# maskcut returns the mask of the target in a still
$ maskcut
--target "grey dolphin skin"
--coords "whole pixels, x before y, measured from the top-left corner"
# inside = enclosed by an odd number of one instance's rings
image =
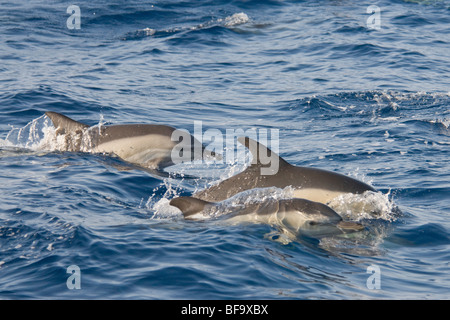
[[[191,197],[179,197],[171,200],[169,204],[180,209],[186,219],[194,219],[196,214],[204,214],[213,216],[218,211],[220,211],[220,217],[224,217],[228,220],[239,222],[246,222],[263,223],[281,226],[294,233],[299,233],[303,230],[311,229],[317,226],[326,225],[334,225],[343,231],[358,231],[363,229],[363,226],[355,222],[343,221],[341,217],[332,209],[324,204],[304,199],[297,199],[299,198],[277,200],[273,199],[267,201],[247,203],[243,205],[231,206],[224,206],[223,203],[217,203],[209,202]]]
[[[249,167],[242,172],[204,190],[195,193],[192,197],[207,201],[221,201],[231,197],[236,194],[248,189],[273,187],[284,188],[290,186],[293,188],[293,197],[305,199],[319,202],[326,204],[337,196],[348,193],[361,194],[367,191],[377,191],[369,185],[357,180],[335,172],[327,171],[322,169],[294,166],[288,163],[269,149],[255,141],[247,137],[241,137],[237,140],[249,149],[254,159]],[[261,154],[269,155],[272,160],[278,161],[278,170],[275,174],[267,175],[261,174],[261,169],[265,165],[258,159]]]
[[[202,144],[192,136],[167,125],[141,124],[128,124],[90,127],[87,125],[76,121],[56,112],[46,112],[45,114],[50,118],[56,130],[57,136],[64,136],[63,151],[70,151],[74,152],[81,151],[96,153],[112,153],[118,156],[125,161],[144,167],[153,169],[166,167],[174,164],[172,155],[174,150],[182,153],[186,151],[185,157],[181,156],[179,157],[185,160],[193,160],[202,159],[204,155],[215,156],[214,152],[206,152]],[[171,141],[175,131],[179,131],[175,136],[182,140],[184,144],[178,151],[177,149],[181,144],[177,141]]]

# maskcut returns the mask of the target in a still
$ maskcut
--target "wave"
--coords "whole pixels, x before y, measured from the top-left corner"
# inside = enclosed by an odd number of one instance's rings
[[[450,122],[450,112],[448,108],[450,101],[450,93],[407,92],[374,90],[372,91],[350,92],[344,92],[322,96],[313,96],[304,98],[291,102],[286,110],[298,110],[298,114],[307,113],[314,117],[318,117],[322,120],[337,118],[347,118],[351,120],[356,118],[374,124],[383,121],[407,124],[417,121],[434,125],[437,130],[445,134],[448,129]]]
[[[250,19],[249,19],[248,15],[243,12],[240,13],[236,13],[230,16],[223,18],[214,19],[208,22],[203,23],[193,26],[176,27],[167,29],[162,29],[160,30],[149,27],[125,34],[121,39],[125,41],[128,40],[138,40],[143,39],[149,37],[165,37],[177,34],[184,33],[188,33],[193,31],[206,30],[212,30],[217,27],[231,29],[237,26],[248,23]]]

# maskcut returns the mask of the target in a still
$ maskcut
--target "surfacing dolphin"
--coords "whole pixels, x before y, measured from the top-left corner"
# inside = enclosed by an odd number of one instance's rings
[[[104,126],[95,126],[91,127],[87,125],[76,121],[56,112],[46,112],[45,114],[50,118],[56,130],[57,137],[63,136],[62,146],[58,147],[63,151],[101,153],[111,153],[130,163],[136,164],[142,167],[153,169],[160,169],[174,164],[173,157],[174,151],[179,158],[187,161],[202,159],[209,156],[215,157],[214,152],[209,152],[199,141],[189,134],[166,125],[144,124],[128,124]],[[181,139],[182,143],[172,140],[173,137]],[[185,152],[184,156],[181,154]]]
[[[298,234],[325,226],[335,226],[343,232],[350,231],[358,231],[364,229],[362,225],[355,222],[343,221],[342,217],[329,207],[324,204],[304,199],[295,198],[289,199],[273,199],[257,202],[249,202],[239,205],[233,205],[209,202],[191,197],[179,197],[171,200],[169,204],[180,209],[186,219],[194,219],[199,215],[224,218],[229,221],[236,222],[243,222],[264,223],[281,227],[285,230],[289,231],[294,234]]]
[[[361,194],[367,191],[377,191],[369,185],[357,180],[338,173],[321,169],[295,166],[290,164],[269,149],[263,145],[247,137],[241,137],[237,140],[249,149],[253,157],[252,164],[244,171],[204,190],[195,193],[193,197],[203,200],[216,202],[224,200],[245,190],[256,188],[260,188],[277,187],[283,189],[289,186],[293,187],[293,197],[314,201],[326,204],[338,196],[349,193],[356,194]],[[274,174],[262,174],[262,169],[267,168],[267,159],[271,159],[271,161],[278,161],[277,170]],[[263,154],[265,161],[260,161]]]

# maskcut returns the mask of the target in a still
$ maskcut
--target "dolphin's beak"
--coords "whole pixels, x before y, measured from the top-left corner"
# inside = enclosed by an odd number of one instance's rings
[[[365,227],[359,223],[347,221],[342,221],[337,224],[337,226],[338,228],[345,232],[346,231],[360,231],[364,229]]]

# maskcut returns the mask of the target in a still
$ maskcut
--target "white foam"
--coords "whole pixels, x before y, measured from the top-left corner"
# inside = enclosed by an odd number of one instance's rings
[[[75,141],[80,143],[80,151],[85,152],[93,152],[91,137],[86,134],[82,135],[78,133],[68,133],[64,135],[58,135],[55,128],[48,117],[46,115],[42,115],[21,128],[12,128],[4,140],[0,140],[0,146],[4,146],[20,148],[24,148],[33,151],[46,151],[50,152],[55,151],[64,151],[73,150]],[[86,130],[100,130],[100,129],[104,122],[103,116],[100,114],[100,119],[98,124]]]
[[[450,123],[450,119],[444,119],[446,118],[442,119],[430,120],[429,123],[434,124],[442,124],[447,129],[449,129]]]
[[[138,31],[143,32],[144,35],[146,36],[150,36],[155,34],[156,32],[156,30],[155,29],[148,28],[148,27],[141,30]]]
[[[39,150],[40,146],[45,134],[44,129],[48,128],[49,126],[48,118],[44,115],[43,115],[29,122],[28,124],[21,128],[14,128],[13,126],[3,142],[3,145],[29,149],[34,150]]]
[[[172,218],[181,217],[181,211],[177,208],[173,206],[170,205],[170,200],[166,198],[161,198],[161,199],[151,205],[149,204],[150,208],[154,213],[152,219],[159,219]]]
[[[241,25],[246,23],[250,20],[247,14],[242,12],[240,13],[236,13],[230,16],[224,17],[226,18],[221,18],[189,27],[175,27],[170,29],[160,30],[155,29],[147,27],[147,28],[137,30],[132,36],[136,36],[140,37],[145,36],[154,36],[157,32],[172,33],[187,31],[191,31],[200,30],[212,27],[217,25],[227,27],[227,28],[236,26]]]
[[[388,221],[393,221],[397,219],[397,209],[393,201],[389,199],[389,193],[385,194],[378,192],[367,191],[362,194],[346,194],[338,196],[329,202],[328,205],[344,218],[348,220],[359,221],[363,219],[382,219]]]
[[[249,20],[249,19],[248,15],[243,12],[239,13],[236,13],[231,16],[225,18],[224,21],[224,26],[229,27],[235,26],[247,23]]]
[[[249,204],[262,202],[266,201],[275,200],[287,199],[292,198],[294,194],[294,189],[289,186],[283,189],[275,187],[261,188],[256,188],[244,191],[237,194],[224,201],[232,205]]]

